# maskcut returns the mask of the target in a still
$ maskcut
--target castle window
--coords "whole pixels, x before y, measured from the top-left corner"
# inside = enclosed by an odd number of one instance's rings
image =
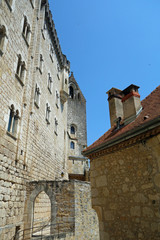
[[[23,27],[22,35],[27,45],[28,47],[29,45],[30,33],[31,33],[30,29],[30,25],[28,23],[26,15],[24,18],[24,22]]]
[[[70,147],[71,149],[75,149],[75,144],[72,140],[70,143]]]
[[[37,108],[39,108],[40,100],[40,96],[41,92],[40,94],[40,89],[37,85],[36,83],[35,91],[34,102]]]
[[[75,127],[73,126],[71,126],[70,132],[71,134],[75,134]]]
[[[77,96],[78,98],[79,101],[81,99],[80,94],[79,92]]]
[[[43,64],[44,60],[42,54],[40,54],[40,57],[39,70],[42,75],[43,69]]]
[[[25,62],[21,60],[23,59],[22,58],[20,54],[18,56],[18,60],[16,72],[16,78],[17,78],[23,87],[24,83],[25,71],[26,70],[25,66]]]
[[[74,98],[74,90],[72,86],[70,86],[69,89],[69,94],[72,99]]]
[[[53,61],[54,57],[53,59],[54,55],[54,48],[51,42],[50,45],[50,57],[53,63]]]
[[[58,121],[55,117],[55,126],[54,131],[57,136],[58,134]]]
[[[50,73],[48,73],[48,89],[51,94],[52,92],[52,76],[51,78]]]
[[[5,41],[7,37],[6,33],[6,29],[4,25],[0,25],[0,55],[2,55],[4,50],[5,42]]]
[[[17,110],[15,110],[13,103],[10,108],[10,112],[9,117],[8,127],[7,131],[13,135],[15,137],[16,137],[17,131],[18,122],[19,116],[19,111]]]
[[[49,104],[47,102],[46,107],[46,120],[47,124],[50,124],[50,114],[51,110]]]
[[[58,70],[57,77],[59,81],[60,79],[60,68],[58,64],[57,65],[57,72]]]
[[[57,90],[56,92],[56,105],[58,109],[59,107],[59,94]]]

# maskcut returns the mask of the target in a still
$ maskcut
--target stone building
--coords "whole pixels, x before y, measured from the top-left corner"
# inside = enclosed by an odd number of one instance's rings
[[[0,239],[4,240],[17,239],[31,239],[32,235],[41,234],[45,235],[45,230],[49,232],[55,240],[58,233],[62,239],[86,239],[87,234],[89,239],[98,239],[98,225],[95,212],[91,209],[90,186],[88,182],[77,181],[73,179],[87,180],[87,159],[81,155],[81,150],[86,144],[86,119],[85,100],[74,78],[74,82],[79,99],[77,105],[82,110],[78,116],[78,111],[72,112],[72,105],[70,102],[72,98],[72,94],[69,89],[71,83],[72,75],[69,78],[70,70],[70,63],[62,52],[53,20],[49,5],[47,0],[0,0]],[[79,218],[80,214],[82,217],[81,221]],[[73,127],[76,132],[73,134]],[[70,179],[68,175],[73,175]],[[78,125],[80,121],[82,125]]]
[[[88,179],[88,164],[87,160],[82,154],[82,150],[87,147],[86,124],[86,101],[74,77],[73,73],[71,73],[71,75],[69,79],[69,93],[70,97],[67,102],[68,106],[68,122],[67,120],[68,128],[68,135],[70,140],[69,143],[69,150],[70,148],[68,159],[69,159],[68,163],[69,169],[69,178],[72,179],[78,179],[83,180]]]
[[[160,85],[147,97],[141,103],[138,91],[138,86],[131,85],[122,91],[118,89],[114,88],[108,91],[108,97],[110,112],[111,128],[101,137],[84,151],[84,155],[91,159],[91,185],[92,205],[98,215],[100,227],[100,239],[107,240],[127,240],[131,239],[135,240],[156,240],[160,239]]]

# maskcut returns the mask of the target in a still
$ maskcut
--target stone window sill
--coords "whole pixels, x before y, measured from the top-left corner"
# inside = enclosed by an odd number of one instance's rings
[[[16,72],[15,76],[22,86],[23,88],[24,84],[22,80],[18,75]]]
[[[16,142],[17,138],[13,133],[12,133],[8,131],[7,130],[7,135],[14,139]]]
[[[53,59],[52,55],[50,54],[51,61],[54,62]]]
[[[39,106],[37,102],[34,102],[35,106],[39,109]]]
[[[49,89],[50,94],[52,94],[52,92],[50,88],[48,86],[48,91]]]
[[[31,0],[30,1],[31,5],[34,10],[34,8],[33,1]]]
[[[42,71],[38,66],[37,68],[39,71],[42,76]]]
[[[24,34],[22,32],[23,39],[24,39],[27,46],[28,48],[29,46],[29,44]]]
[[[42,36],[45,41],[45,36],[42,28],[41,30]]]
[[[46,121],[49,126],[50,122],[47,118],[46,120]]]
[[[60,79],[59,74],[57,74],[57,77],[59,81]]]
[[[9,0],[5,0],[6,3],[10,11],[12,12],[12,8],[9,2],[7,1]]]

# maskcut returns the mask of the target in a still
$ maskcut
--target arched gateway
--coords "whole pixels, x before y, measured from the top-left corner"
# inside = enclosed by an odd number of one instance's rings
[[[55,182],[40,181],[38,182],[33,182],[29,183],[27,191],[27,197],[25,205],[25,209],[24,228],[24,239],[30,239],[33,233],[34,209],[34,207],[35,201],[38,195],[43,192],[47,195],[50,200],[51,212],[51,217],[50,221],[51,225],[50,233],[52,234],[53,233],[52,226],[55,226],[52,224],[56,224],[56,217],[57,207],[54,193],[55,191]]]

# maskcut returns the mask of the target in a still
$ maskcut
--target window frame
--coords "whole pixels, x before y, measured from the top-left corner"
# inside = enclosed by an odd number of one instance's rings
[[[22,61],[22,57],[20,53],[18,56],[18,59],[16,71],[15,75],[18,80],[22,86],[24,86],[25,74],[26,68],[25,63],[26,62]]]
[[[18,120],[20,119],[19,115],[19,111],[15,109],[14,105],[12,103],[11,106],[8,108],[10,109],[9,113],[9,117],[7,129],[7,134],[12,137],[12,138],[16,140],[17,139],[18,125]]]
[[[40,98],[41,92],[39,87],[36,83],[35,89],[34,102],[34,103],[37,108],[39,108],[40,104]]]

